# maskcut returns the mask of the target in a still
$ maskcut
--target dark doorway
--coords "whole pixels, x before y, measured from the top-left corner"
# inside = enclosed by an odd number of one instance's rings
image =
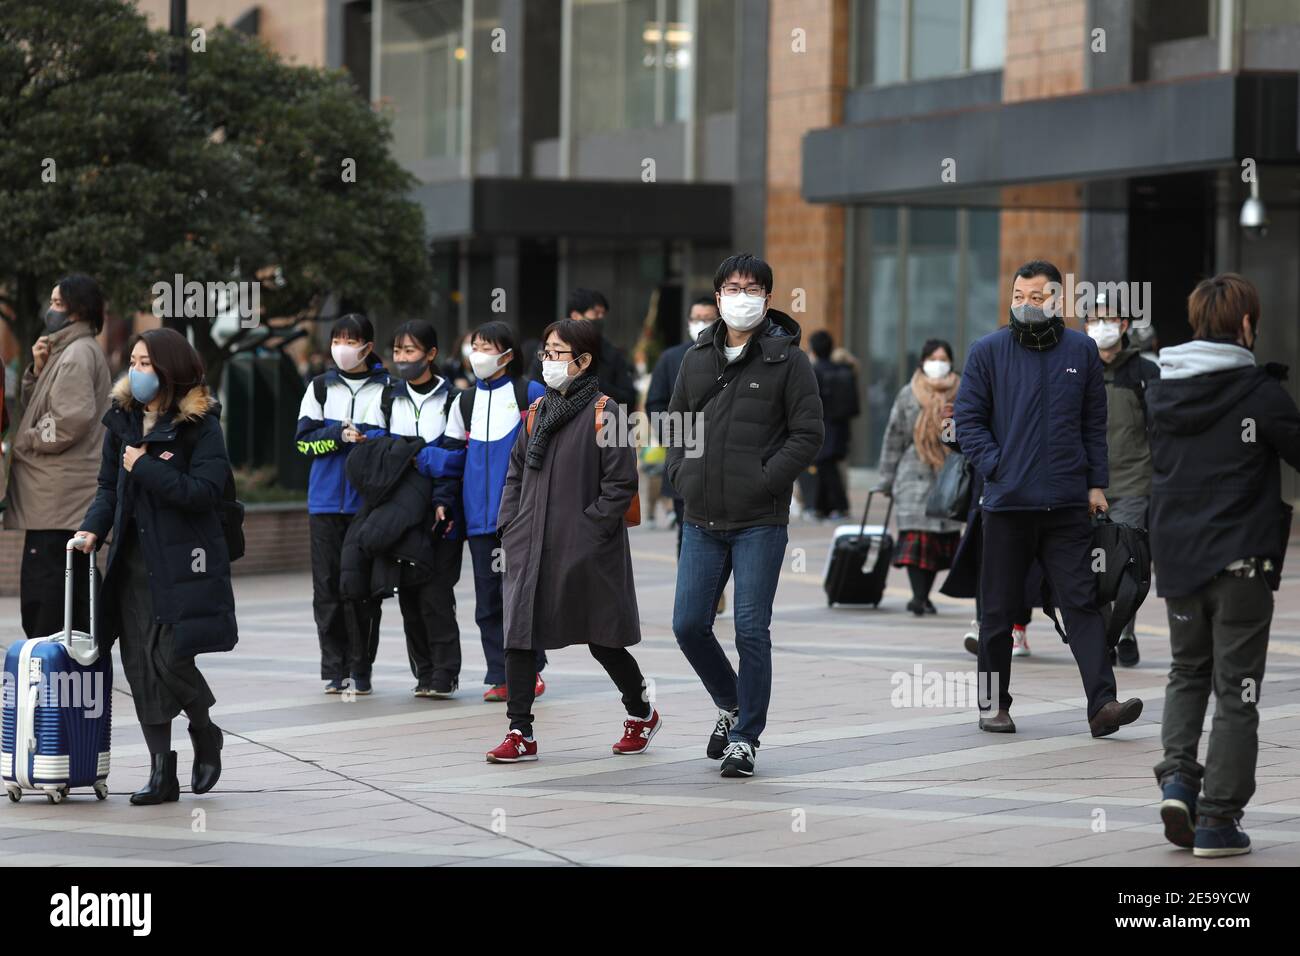
[[[1151,283],[1150,313],[1159,347],[1177,345],[1192,338],[1187,318],[1186,300],[1196,283],[1214,272],[1214,228],[1213,177],[1211,173],[1191,173],[1131,180],[1129,192],[1129,281]]]

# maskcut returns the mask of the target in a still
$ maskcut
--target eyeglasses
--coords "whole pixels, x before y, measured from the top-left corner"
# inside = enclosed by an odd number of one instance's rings
[[[558,360],[559,356],[566,354],[570,355],[574,354],[572,350],[553,350],[542,349],[537,352],[538,359],[542,361],[551,361]]]
[[[750,296],[759,297],[765,297],[767,293],[763,286],[757,285],[752,285],[744,287],[734,284],[728,284],[721,287],[721,293],[725,296],[734,296],[743,293]]]

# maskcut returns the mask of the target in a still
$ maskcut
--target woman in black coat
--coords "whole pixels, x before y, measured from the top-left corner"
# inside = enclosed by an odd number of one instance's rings
[[[132,342],[130,371],[113,389],[113,405],[104,417],[105,435],[96,497],[78,531],[82,550],[91,554],[113,529],[104,583],[101,640],[105,652],[120,637],[123,667],[151,757],[152,773],[146,786],[132,795],[132,804],[156,804],[180,799],[175,752],[170,749],[172,720],[184,710],[195,752],[191,789],[197,794],[210,790],[220,777],[222,734],[208,716],[215,699],[193,659],[197,653],[231,650],[237,639],[229,556],[221,518],[223,496],[230,469],[219,419],[220,409],[205,384],[202,360],[186,339],[175,330],[163,328],[143,332]]]

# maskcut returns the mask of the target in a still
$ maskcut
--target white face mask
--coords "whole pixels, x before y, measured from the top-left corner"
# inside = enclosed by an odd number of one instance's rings
[[[562,392],[577,376],[568,373],[568,368],[572,362],[561,360],[550,360],[542,362],[542,377],[547,386]]]
[[[730,329],[739,332],[748,331],[756,327],[762,320],[766,312],[765,296],[753,296],[743,293],[732,296],[720,295],[722,317]]]
[[[933,380],[941,379],[947,376],[951,370],[951,365],[948,361],[932,359],[924,362],[922,366],[923,373],[929,378]]]
[[[1087,332],[1095,341],[1099,349],[1109,349],[1118,343],[1121,338],[1121,323],[1117,321],[1098,321],[1087,324]]]
[[[348,371],[358,366],[362,361],[364,352],[368,351],[369,345],[356,346],[339,343],[331,344],[331,354],[336,366],[343,371]]]
[[[692,341],[697,340],[701,333],[713,323],[706,321],[688,321],[688,332],[689,336]]]
[[[489,378],[508,362],[509,352],[497,354],[474,351],[469,354],[470,363],[475,376],[480,379],[485,379]]]

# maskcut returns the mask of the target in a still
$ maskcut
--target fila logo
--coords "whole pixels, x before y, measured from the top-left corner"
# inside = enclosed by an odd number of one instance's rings
[[[1068,373],[1073,374],[1077,374],[1077,369],[1068,367],[1064,370]]]
[[[753,389],[758,389],[760,386],[758,382],[750,382],[749,387]]]

